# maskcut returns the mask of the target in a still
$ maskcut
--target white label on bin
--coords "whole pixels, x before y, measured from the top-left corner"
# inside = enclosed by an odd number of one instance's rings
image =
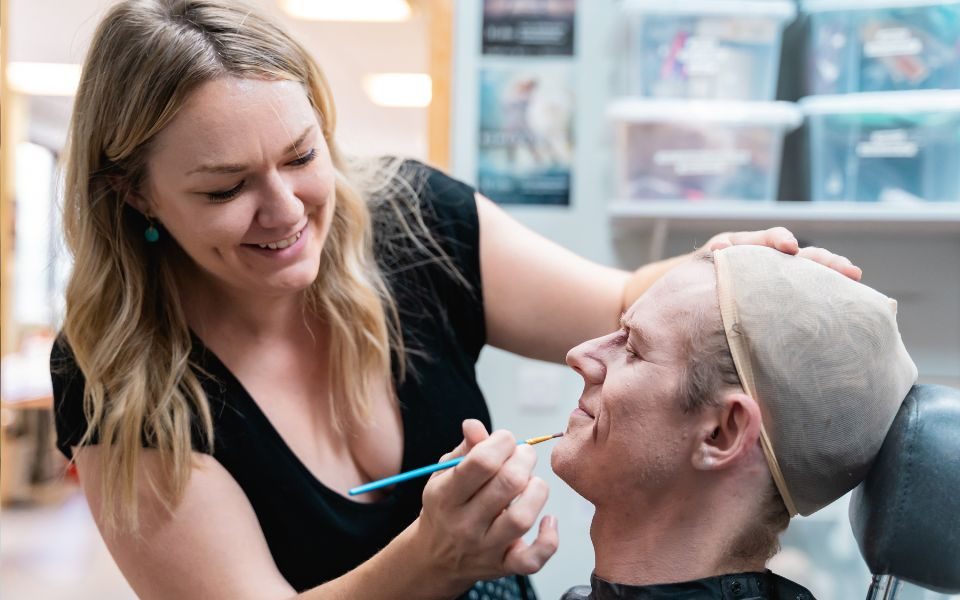
[[[857,156],[863,158],[914,158],[918,152],[918,144],[910,139],[908,130],[899,129],[895,130],[878,130],[871,133],[868,140],[859,142],[856,149]]]
[[[662,150],[655,153],[653,158],[656,165],[671,167],[677,175],[684,176],[719,175],[727,173],[735,168],[750,163],[751,155],[749,151],[743,150],[735,150],[729,151],[694,149],[692,150]]]
[[[681,51],[677,55],[679,61],[685,64],[687,76],[714,75],[719,72],[720,66],[728,51],[720,48],[715,39],[707,37],[695,36],[689,38]]]
[[[917,55],[923,51],[923,43],[921,39],[917,38],[909,28],[899,27],[878,29],[867,39],[864,45],[864,55],[869,58],[880,58],[898,56]]]

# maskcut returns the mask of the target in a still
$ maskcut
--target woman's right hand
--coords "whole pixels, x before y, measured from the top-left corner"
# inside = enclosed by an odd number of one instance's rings
[[[466,459],[454,468],[434,474],[424,489],[422,513],[414,524],[416,536],[439,575],[456,587],[466,587],[478,580],[492,579],[511,574],[530,574],[538,571],[555,552],[559,543],[556,518],[547,515],[541,520],[538,535],[531,545],[521,538],[534,524],[547,499],[549,490],[545,481],[531,474],[537,458],[534,449],[526,444],[518,445],[512,433],[500,429],[489,436],[480,421],[468,420],[463,423],[464,440],[456,449],[442,457],[442,462],[466,454]]]

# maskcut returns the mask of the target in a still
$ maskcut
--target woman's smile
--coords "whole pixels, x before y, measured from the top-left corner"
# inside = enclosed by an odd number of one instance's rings
[[[308,240],[308,234],[311,228],[311,223],[308,221],[306,225],[289,237],[270,242],[241,244],[242,247],[254,253],[255,255],[269,259],[282,261],[286,262],[295,259],[300,255]]]

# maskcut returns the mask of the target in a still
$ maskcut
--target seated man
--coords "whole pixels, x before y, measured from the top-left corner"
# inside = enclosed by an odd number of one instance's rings
[[[732,598],[812,599],[807,589],[765,570],[766,562],[778,551],[778,537],[794,514],[809,515],[837,499],[862,481],[917,373],[896,329],[896,302],[819,264],[760,247],[738,246],[706,254],[669,272],[623,315],[621,330],[571,349],[567,361],[585,380],[583,395],[552,455],[553,470],[597,509],[590,529],[596,557],[590,586],[571,589],[564,599]]]

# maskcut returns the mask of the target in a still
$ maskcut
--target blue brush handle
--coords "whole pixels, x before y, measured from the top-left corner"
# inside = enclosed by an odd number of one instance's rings
[[[348,491],[349,496],[354,496],[392,485],[398,483],[433,473],[442,470],[456,466],[466,458],[466,456],[462,456],[457,458],[423,467],[372,482],[353,488]],[[529,440],[522,440],[517,443],[517,445],[527,444]]]
[[[350,489],[348,493],[350,496],[354,496],[392,485],[398,483],[433,473],[442,470],[456,466],[466,458],[465,455],[454,459],[423,467],[372,482]]]

